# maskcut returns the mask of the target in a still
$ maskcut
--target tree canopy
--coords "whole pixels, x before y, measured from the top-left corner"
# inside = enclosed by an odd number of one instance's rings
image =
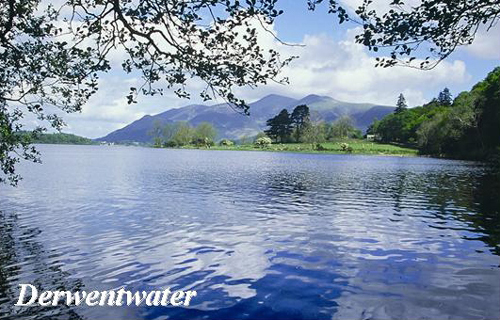
[[[289,139],[293,130],[290,115],[287,109],[283,109],[279,114],[272,118],[267,120],[266,124],[270,128],[264,131],[267,135],[267,136],[273,139],[277,142],[283,143],[288,142]]]
[[[426,69],[432,69],[441,61],[445,59],[459,47],[473,43],[476,34],[481,27],[489,31],[500,19],[500,0],[473,0],[461,1],[439,0],[422,0],[416,5],[404,0],[392,0],[387,11],[381,12],[373,8],[374,0],[363,0],[362,4],[355,10],[355,14],[350,14],[348,9],[341,6],[339,0],[309,0],[309,7],[314,10],[319,3],[329,2],[329,12],[338,15],[340,23],[347,21],[353,21],[362,26],[362,31],[356,37],[357,42],[364,45],[374,52],[389,49],[389,57],[379,57],[378,66],[388,67],[400,64],[408,66]]]
[[[305,129],[310,123],[310,113],[308,105],[300,105],[295,107],[291,114],[290,119],[294,127],[294,134],[296,142],[299,142],[304,133]]]
[[[443,91],[440,92],[437,99],[439,104],[448,106],[452,104],[453,100],[449,89],[448,88],[444,88]]]
[[[403,94],[401,93],[398,98],[396,105],[395,113],[399,113],[403,111],[408,108],[406,101],[406,100]]]
[[[423,154],[444,155],[457,158],[486,160],[495,155],[500,155],[500,66],[490,73],[485,79],[474,86],[471,91],[461,93],[452,101],[450,91],[445,89],[440,93],[438,98],[433,100],[424,106],[408,109],[398,113],[391,114],[376,122],[371,126],[370,131],[378,135],[383,142],[397,142],[407,144],[412,144],[418,147]]]

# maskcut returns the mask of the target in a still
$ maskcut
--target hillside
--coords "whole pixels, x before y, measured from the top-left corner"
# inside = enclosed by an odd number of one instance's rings
[[[163,124],[181,121],[185,121],[194,126],[206,121],[212,123],[218,132],[219,138],[237,139],[243,136],[253,136],[266,128],[266,121],[286,107],[290,112],[296,105],[305,104],[310,107],[312,121],[333,121],[344,114],[352,117],[357,127],[363,131],[372,123],[375,118],[380,119],[393,111],[394,107],[365,103],[351,103],[339,101],[327,96],[309,95],[299,100],[288,97],[272,94],[250,104],[250,116],[244,116],[236,112],[226,104],[219,104],[210,106],[200,105],[190,105],[181,108],[171,109],[153,116],[148,115],[141,118],[124,127],[96,140],[111,142],[126,142],[134,141],[146,143],[151,142],[151,137],[148,133],[156,121]]]
[[[83,145],[87,145],[96,144],[96,142],[88,138],[83,137],[72,134],[59,132],[57,133],[45,133],[37,134],[35,138],[29,132],[21,132],[20,134],[25,136],[30,139],[32,143],[43,144],[68,144]]]
[[[496,67],[483,81],[478,82],[471,90],[462,92],[453,99],[448,89],[444,89],[438,96],[428,103],[422,106],[404,110],[397,113],[390,114],[378,121],[370,128],[370,132],[377,135],[381,141],[390,143],[394,142],[418,147],[421,153],[435,156],[465,159],[495,161],[499,164],[500,156],[500,67]]]

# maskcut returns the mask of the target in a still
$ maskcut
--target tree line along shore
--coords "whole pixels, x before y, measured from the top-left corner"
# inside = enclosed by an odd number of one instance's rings
[[[258,150],[279,152],[340,153],[386,155],[403,155],[407,156],[422,155],[462,159],[497,161],[500,157],[500,67],[496,67],[483,81],[478,83],[469,91],[463,92],[454,97],[448,88],[443,89],[438,96],[422,106],[409,108],[402,93],[398,97],[395,111],[380,120],[376,119],[364,134],[356,128],[351,118],[343,115],[333,122],[315,121],[311,119],[311,113],[307,105],[298,105],[290,112],[285,108],[276,115],[266,121],[267,129],[252,137],[244,137],[234,140],[218,137],[217,131],[211,123],[203,122],[194,128],[186,122],[180,122],[163,124],[156,121],[149,133],[152,142],[151,146],[158,148],[208,148],[216,150]],[[25,132],[25,137],[35,143],[80,144],[97,144],[90,139],[64,133],[44,134],[33,134]]]
[[[379,120],[376,119],[364,134],[354,126],[352,119],[343,115],[332,123],[311,121],[311,114],[307,105],[296,106],[291,113],[285,108],[266,122],[267,129],[252,138],[243,137],[237,140],[221,139],[216,142],[217,132],[210,123],[204,122],[193,128],[186,122],[170,123],[166,124],[156,123],[150,133],[155,147],[184,148],[205,148],[231,150],[256,150],[305,152],[377,154],[412,155],[425,155],[437,157],[477,160],[492,160],[497,161],[500,157],[500,67],[496,67],[483,81],[478,83],[469,91],[463,92],[454,97],[448,88],[444,88],[437,97],[422,106],[409,109],[403,94],[399,95],[394,113],[390,114]]]

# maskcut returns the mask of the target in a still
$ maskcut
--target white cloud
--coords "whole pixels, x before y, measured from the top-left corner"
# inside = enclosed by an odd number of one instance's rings
[[[404,67],[382,68],[375,68],[375,58],[370,56],[363,46],[355,43],[353,39],[354,30],[347,30],[345,40],[335,41],[332,37],[325,35],[308,35],[304,37],[305,47],[283,47],[281,51],[286,55],[299,55],[300,59],[294,61],[291,66],[287,67],[283,74],[290,78],[290,86],[272,85],[249,92],[242,89],[242,95],[249,95],[255,99],[265,94],[274,92],[301,97],[312,93],[331,96],[335,99],[352,102],[370,102],[382,104],[393,105],[401,91],[405,94],[410,105],[419,105],[428,101],[427,92],[436,93],[446,86],[463,83],[469,79],[464,62],[459,60],[451,61],[444,61],[433,70],[425,71]]]
[[[465,50],[476,57],[483,59],[487,59],[500,60],[500,23],[495,24],[489,31],[484,27],[479,30],[472,45],[465,47]]]

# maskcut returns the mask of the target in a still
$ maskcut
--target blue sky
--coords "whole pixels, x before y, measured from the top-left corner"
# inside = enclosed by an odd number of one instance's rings
[[[374,68],[374,55],[365,48],[353,42],[357,25],[352,23],[338,25],[334,16],[327,13],[327,5],[320,5],[315,12],[308,11],[306,0],[300,1],[280,0],[277,5],[285,11],[271,27],[280,39],[286,42],[305,44],[305,47],[292,47],[280,45],[272,36],[262,31],[262,46],[277,49],[283,56],[300,55],[282,74],[290,78],[290,85],[284,86],[273,84],[255,89],[243,88],[235,91],[249,103],[271,93],[282,94],[297,98],[310,94],[328,95],[339,100],[353,102],[367,102],[394,105],[400,91],[405,95],[410,106],[421,105],[434,97],[445,87],[449,87],[453,95],[469,89],[495,67],[500,65],[500,24],[488,32],[480,31],[473,45],[459,49],[445,61],[432,71],[422,71],[401,67],[387,68]],[[140,85],[141,81],[136,75],[127,75],[120,70],[119,61],[123,54],[115,53],[115,69],[102,77],[98,94],[89,101],[81,114],[64,115],[68,126],[64,131],[94,138],[102,136],[127,124],[147,114],[156,114],[169,109],[202,102],[197,97],[200,84],[195,81],[187,88],[193,91],[192,100],[179,99],[171,91],[160,97],[140,97],[138,104],[128,105],[125,98],[129,87]],[[344,4],[349,8],[356,6],[362,0],[343,0]],[[383,8],[383,0],[375,2],[378,7]],[[212,103],[219,103],[223,101],[217,100]]]

